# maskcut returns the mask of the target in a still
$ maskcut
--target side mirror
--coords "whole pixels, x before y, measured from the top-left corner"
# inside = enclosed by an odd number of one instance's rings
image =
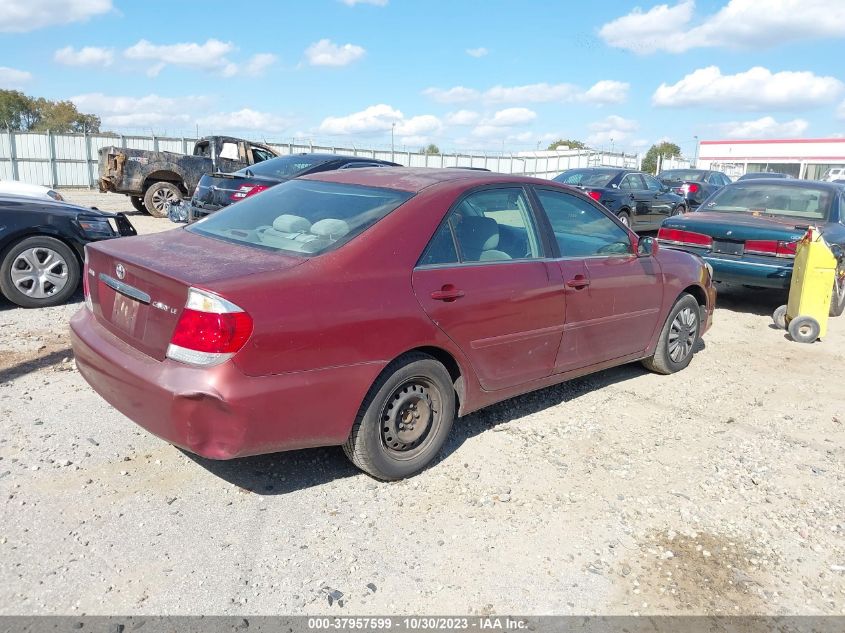
[[[649,257],[655,255],[658,249],[658,242],[654,237],[647,236],[643,237],[640,237],[637,243],[637,257]]]

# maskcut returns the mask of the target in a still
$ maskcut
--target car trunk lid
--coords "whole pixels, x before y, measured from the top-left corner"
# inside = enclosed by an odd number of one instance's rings
[[[247,310],[249,305],[248,295],[246,278],[254,275],[292,268],[306,260],[274,252],[268,252],[194,234],[181,228],[163,233],[103,242],[89,245],[86,250],[87,257],[86,278],[94,316],[104,327],[121,340],[151,357],[162,360],[186,301],[189,287],[194,287],[218,293]]]
[[[278,181],[270,181],[255,177],[246,177],[239,174],[216,173],[209,175],[204,175],[200,180],[192,197],[192,203],[195,208],[209,213],[213,212],[269,187],[275,185]]]
[[[806,226],[800,218],[776,217],[740,212],[736,213],[714,212],[698,212],[674,218],[670,227],[709,235],[715,240],[742,242],[749,240],[793,240],[800,239],[806,231]]]

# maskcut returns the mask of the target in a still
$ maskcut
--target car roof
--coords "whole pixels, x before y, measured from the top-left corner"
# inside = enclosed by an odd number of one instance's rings
[[[835,191],[842,191],[842,186],[836,183],[826,181],[812,180],[806,180],[790,178],[776,178],[757,178],[744,180],[742,181],[738,180],[725,186],[750,186],[758,184],[775,184],[779,186],[796,188],[811,187],[816,189],[820,188]]]
[[[305,157],[312,159],[321,159],[326,161],[335,160],[343,160],[369,162],[388,162],[381,159],[363,156],[352,156],[327,153],[304,153],[285,154],[280,155],[271,160],[278,158]]]
[[[378,168],[365,168],[324,172],[302,176],[303,180],[316,180],[391,189],[415,193],[432,186],[460,181],[465,181],[468,186],[509,183],[560,186],[559,183],[544,179],[482,171],[441,168],[414,168],[399,167],[390,169]]]

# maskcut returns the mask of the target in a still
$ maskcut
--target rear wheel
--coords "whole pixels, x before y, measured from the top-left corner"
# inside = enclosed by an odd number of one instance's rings
[[[176,185],[169,182],[156,182],[149,187],[146,192],[144,198],[144,205],[146,209],[152,216],[160,218],[167,217],[170,203],[182,200],[182,193]]]
[[[147,212],[142,198],[138,196],[130,196],[130,200],[133,207],[138,211],[143,213]]]
[[[631,225],[630,214],[626,211],[620,211],[617,215],[618,219],[622,222],[622,224],[631,229]]]
[[[410,476],[423,469],[437,455],[450,431],[456,412],[456,398],[450,375],[442,364],[425,354],[413,353],[405,356],[390,364],[371,388],[360,410],[344,448],[345,453],[358,468],[379,479],[396,480]]]
[[[80,280],[80,266],[75,254],[67,245],[56,239],[49,237],[35,236],[20,241],[7,250],[0,264],[0,290],[10,301],[24,308],[30,308],[54,306],[65,302],[73,294]]]
[[[694,354],[694,349],[699,337],[700,327],[700,307],[696,299],[689,294],[683,293],[678,299],[669,314],[660,334],[655,352],[652,357],[642,361],[643,365],[650,370],[662,374],[670,374],[681,370],[688,366]]]

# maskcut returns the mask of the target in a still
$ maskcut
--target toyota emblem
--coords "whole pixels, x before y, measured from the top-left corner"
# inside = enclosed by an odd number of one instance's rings
[[[121,264],[119,263],[116,265],[115,272],[118,279],[123,280],[125,277],[126,272],[125,267]]]

